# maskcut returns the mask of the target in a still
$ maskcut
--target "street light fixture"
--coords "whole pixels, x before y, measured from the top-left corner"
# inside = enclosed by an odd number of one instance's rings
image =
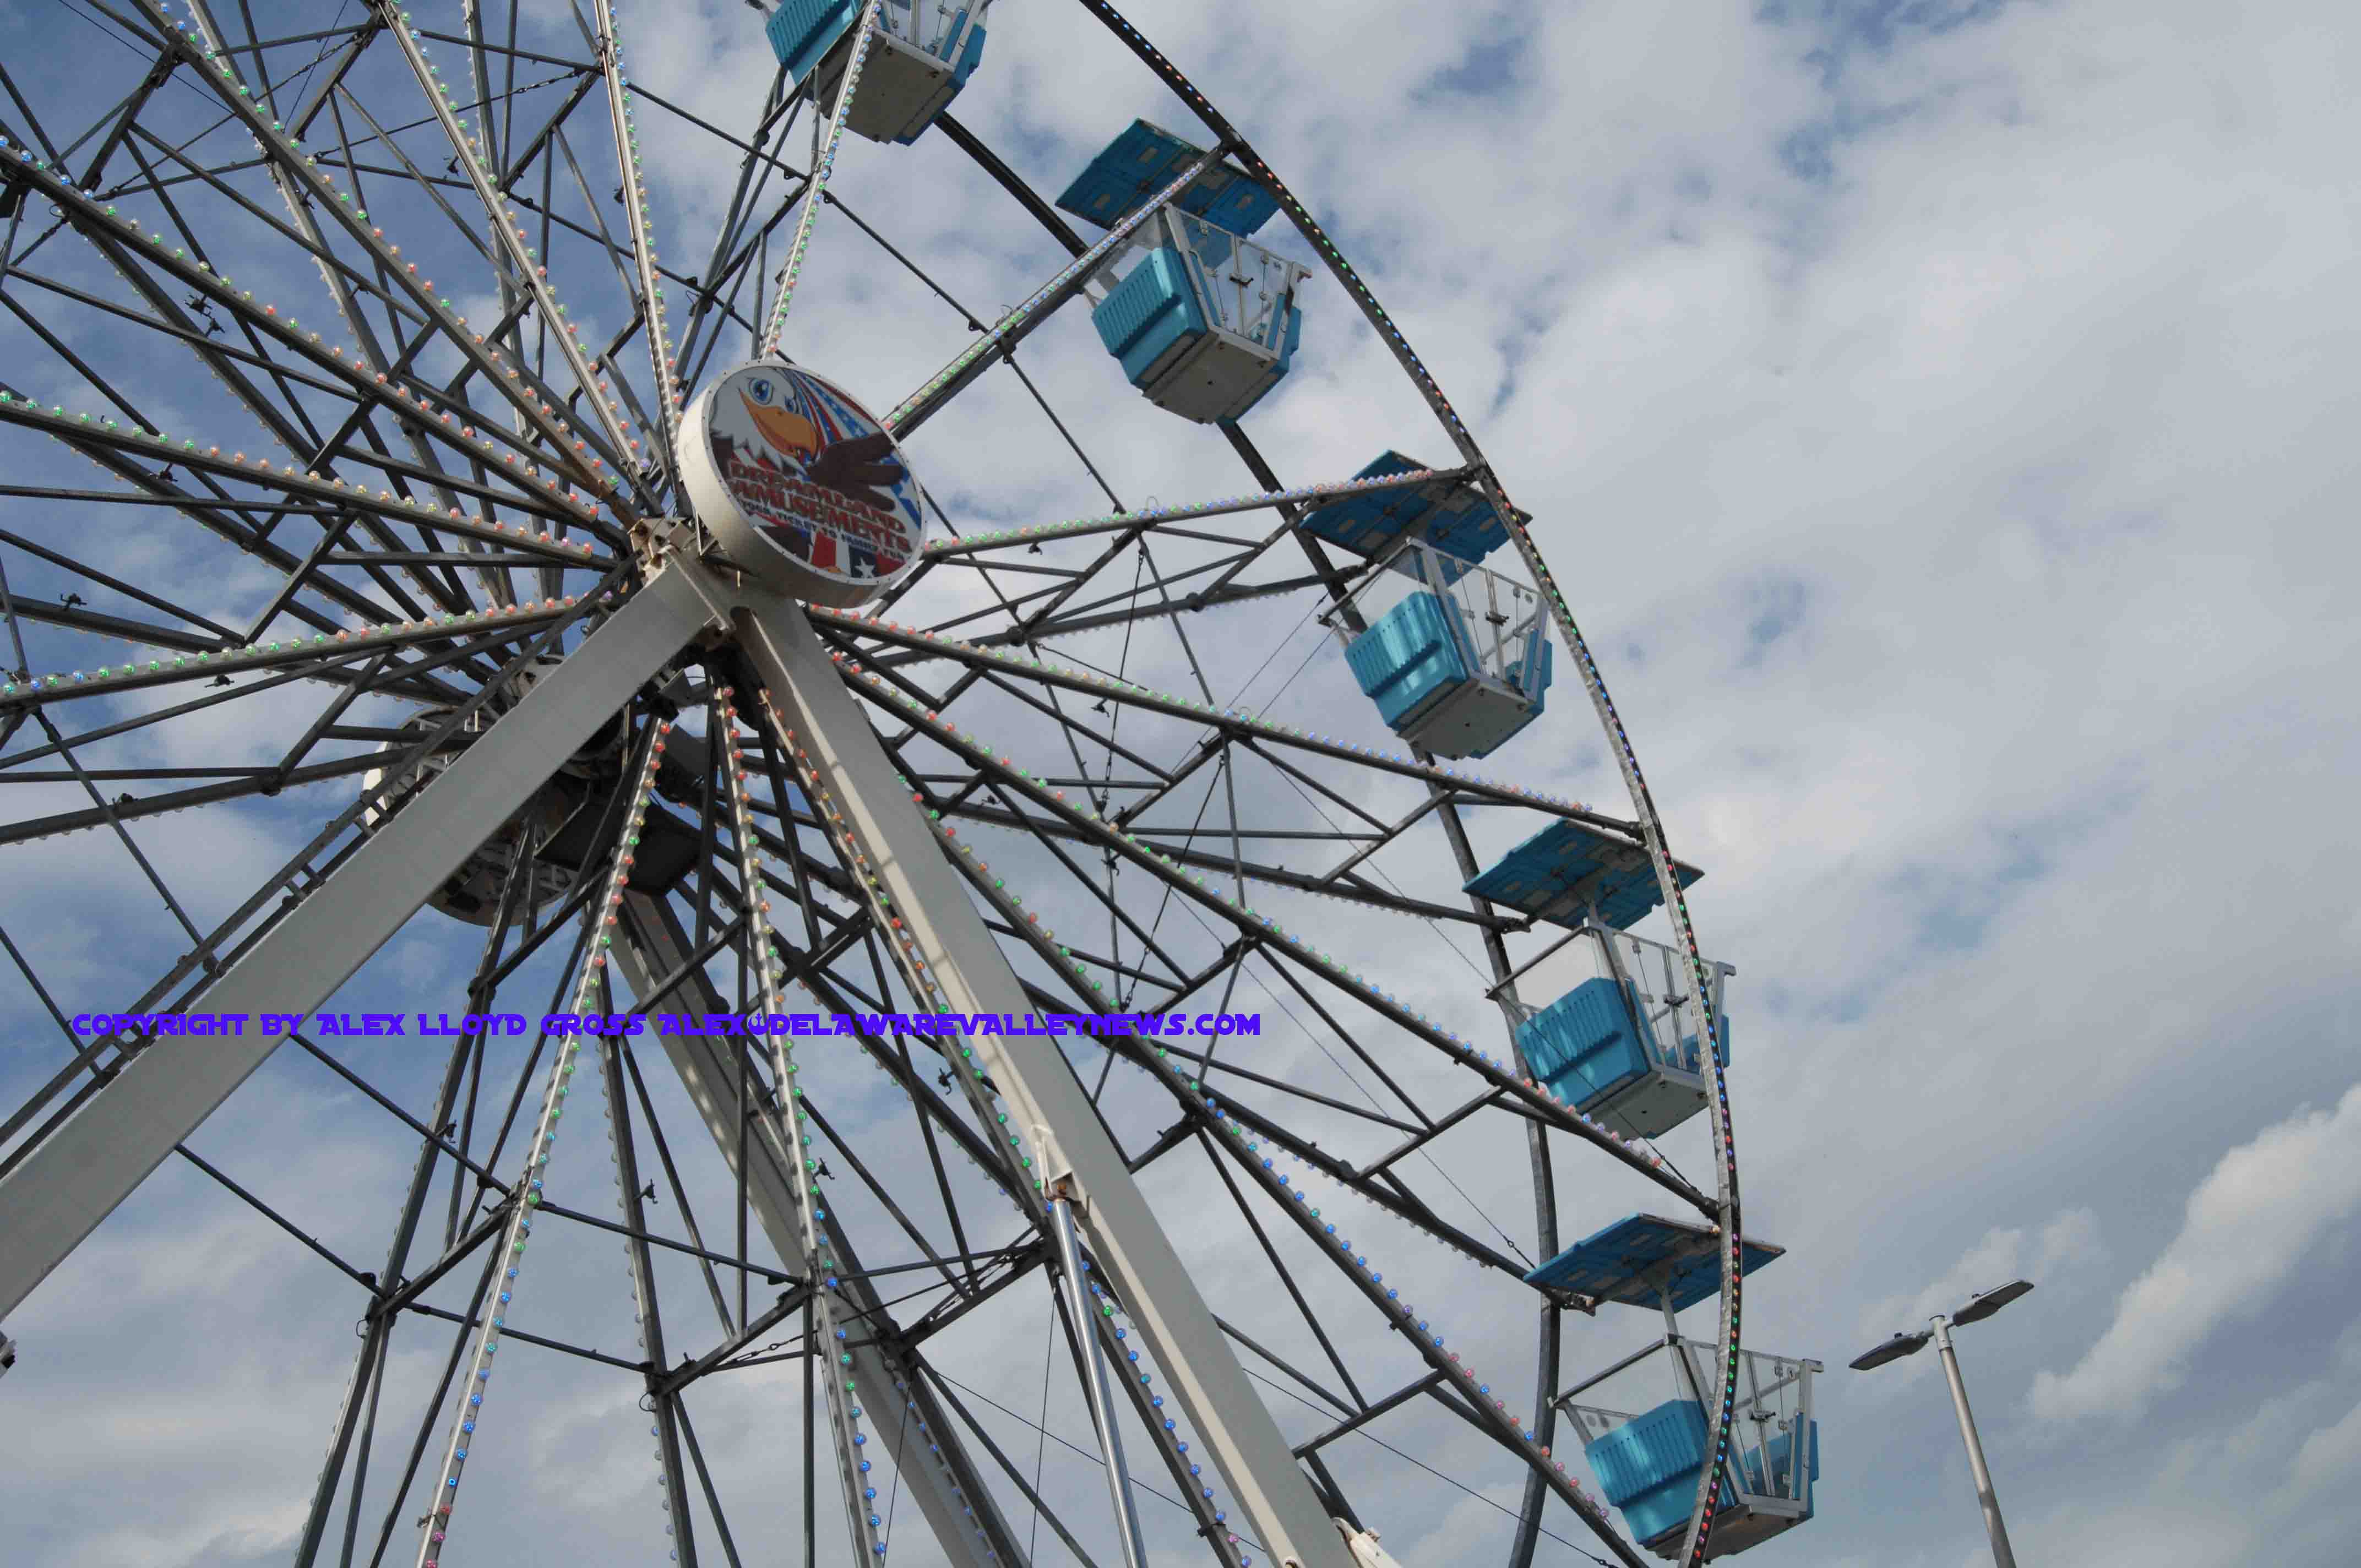
[[[1934,1337],[1931,1329],[1910,1333],[1897,1332],[1893,1339],[1855,1359],[1850,1365],[1855,1370],[1866,1371],[1915,1354],[1925,1346]]]
[[[2034,1286],[2028,1281],[2017,1280],[1989,1292],[1980,1292],[1950,1318],[1954,1326],[1964,1326],[1988,1318],[2033,1289]]]
[[[1997,1568],[2016,1568],[1968,1399],[1950,1334],[1951,1327],[1970,1324],[1990,1317],[2035,1288],[2031,1282],[2018,1279],[1988,1292],[1979,1292],[1953,1314],[1932,1316],[1929,1330],[1901,1333],[1851,1361],[1851,1368],[1864,1372],[1916,1353],[1932,1340],[1938,1347],[1955,1407]]]

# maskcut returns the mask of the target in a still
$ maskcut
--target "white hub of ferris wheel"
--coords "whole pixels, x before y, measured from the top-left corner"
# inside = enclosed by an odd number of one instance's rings
[[[917,562],[926,534],[920,490],[891,433],[841,388],[782,358],[757,361],[721,375],[690,403],[684,416],[679,450],[682,477],[696,511],[729,561],[805,602],[842,609],[866,604],[905,579]]]

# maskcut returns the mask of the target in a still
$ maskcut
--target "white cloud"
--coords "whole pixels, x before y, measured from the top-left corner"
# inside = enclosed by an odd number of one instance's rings
[[[2286,1279],[2361,1203],[2361,1086],[2355,1087],[2332,1112],[2303,1111],[2226,1153],[2189,1198],[2183,1227],[2154,1264],[2122,1294],[2113,1323],[2075,1366],[2064,1374],[2043,1372],[2033,1384],[2032,1409],[2046,1420],[2134,1415],[2183,1381],[2189,1358],[2213,1332],[2268,1303]]]

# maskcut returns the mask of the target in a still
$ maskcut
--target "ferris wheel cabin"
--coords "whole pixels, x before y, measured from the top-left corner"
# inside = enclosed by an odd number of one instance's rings
[[[1665,1559],[1679,1555],[1699,1480],[1708,1461],[1706,1393],[1723,1386],[1715,1344],[1686,1340],[1678,1332],[1675,1314],[1719,1294],[1719,1236],[1708,1227],[1635,1214],[1604,1229],[1526,1276],[1527,1282],[1565,1299],[1657,1309],[1664,1315],[1665,1336],[1556,1397],[1579,1431],[1602,1490],[1642,1547]],[[1730,1430],[1730,1458],[1721,1480],[1708,1557],[1738,1553],[1811,1519],[1820,1460],[1811,1390],[1817,1361],[1743,1350],[1739,1355]],[[1783,1248],[1747,1240],[1741,1246],[1741,1274],[1750,1274],[1783,1255]]]
[[[1539,1008],[1511,1001],[1517,1046],[1532,1075],[1581,1112],[1625,1136],[1655,1137],[1681,1124],[1704,1110],[1710,1091],[1697,1036],[1684,1034],[1684,1006],[1692,984],[1686,959],[1674,948],[1592,923],[1566,937],[1512,977],[1543,996],[1566,986],[1555,1000]],[[1729,1028],[1722,992],[1731,967],[1715,963],[1709,988],[1716,1059],[1729,1066]],[[1589,976],[1568,986],[1571,970]]]
[[[916,140],[961,91],[980,62],[986,37],[983,19],[993,0],[979,0],[955,6],[934,0],[888,0],[883,7],[847,124],[853,131],[876,141],[907,145]],[[770,15],[764,29],[777,59],[798,84],[814,76],[815,100],[822,115],[831,115],[852,50],[852,30],[863,9],[862,0],[783,0]]]
[[[1311,269],[1280,258],[1246,239],[1278,209],[1272,192],[1236,170],[1216,163],[1139,224],[1094,283],[1093,325],[1132,384],[1159,407],[1196,422],[1234,422],[1249,411],[1287,376],[1302,331],[1296,292]],[[1204,151],[1145,121],[1136,121],[1094,159],[1059,198],[1057,207],[1092,224],[1111,229],[1132,216],[1202,157]]]
[[[1529,1073],[1582,1113],[1625,1136],[1656,1136],[1684,1123],[1706,1107],[1710,1086],[1686,1007],[1693,983],[1686,958],[1666,945],[1631,935],[1628,929],[1662,903],[1653,868],[1639,845],[1576,821],[1560,821],[1515,847],[1487,871],[1464,884],[1465,891],[1568,929],[1570,933],[1510,975],[1518,992],[1555,998],[1538,1007],[1514,995],[1504,997],[1519,1018],[1515,1038]],[[1717,1060],[1728,1068],[1730,1037],[1723,991],[1732,967],[1713,961],[1708,993]],[[1695,868],[1675,864],[1685,887],[1702,875]]]
[[[1452,759],[1488,756],[1542,714],[1552,676],[1554,652],[1539,597],[1529,587],[1417,538],[1405,538],[1366,573],[1325,619],[1343,641],[1346,661],[1363,694],[1375,701],[1386,724],[1412,747]]]

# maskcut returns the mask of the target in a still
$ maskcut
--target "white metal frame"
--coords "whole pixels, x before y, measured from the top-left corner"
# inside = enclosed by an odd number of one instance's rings
[[[1134,1324],[1252,1529],[1281,1568],[1351,1568],[1353,1559],[1238,1361],[1054,1040],[986,1036],[974,1044],[1013,1115],[1031,1136],[1044,1189],[1062,1181],[1093,1259],[1126,1305]],[[923,817],[899,785],[899,773],[795,602],[748,585],[733,611],[739,642],[844,806],[852,833],[870,846],[877,874],[951,1006],[969,1013],[1027,1014],[1033,1004]]]
[[[192,1012],[313,1011],[421,906],[434,888],[688,640],[727,616],[783,714],[788,715],[876,857],[879,876],[907,919],[937,981],[963,1011],[1025,1014],[1033,1005],[929,829],[899,785],[896,770],[796,603],[747,584],[733,590],[700,565],[675,561],[313,892],[300,919],[284,919],[191,1003]],[[1033,1138],[1043,1179],[1066,1182],[1075,1221],[1253,1531],[1282,1566],[1348,1568],[1353,1560],[1055,1043],[1043,1038],[978,1041],[998,1087]],[[278,1038],[249,1032],[195,1048],[151,1047],[0,1183],[0,1311],[16,1305],[272,1052]],[[789,1208],[783,1205],[763,1222],[791,1262]],[[720,1108],[710,1087],[697,1101],[708,1120]],[[686,1062],[703,1077],[719,1063]]]
[[[187,1003],[188,1013],[315,1012],[537,788],[714,617],[713,608],[679,567],[659,575],[622,605],[580,647],[306,896],[298,914],[285,916]],[[13,1309],[271,1054],[280,1041],[250,1024],[240,1036],[159,1038],[0,1181],[0,1315]]]

